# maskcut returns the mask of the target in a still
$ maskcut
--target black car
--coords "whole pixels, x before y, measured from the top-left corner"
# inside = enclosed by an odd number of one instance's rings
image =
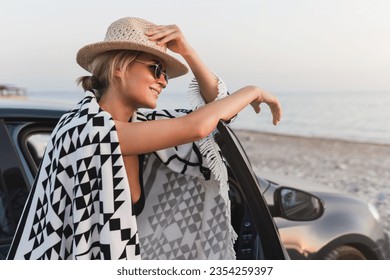
[[[341,248],[353,248],[361,254],[344,255],[340,258],[349,258],[378,259],[388,258],[389,245],[387,236],[380,227],[379,222],[371,220],[371,230],[364,231],[357,227],[331,231],[325,229],[333,226],[331,219],[335,214],[350,219],[351,212],[346,214],[340,209],[332,209],[332,202],[347,201],[356,208],[363,207],[363,211],[366,204],[354,198],[341,194],[333,196],[326,192],[311,192],[289,187],[283,187],[273,182],[256,176],[246,155],[233,131],[226,124],[221,122],[214,136],[221,149],[228,166],[232,212],[232,224],[239,236],[235,246],[238,259],[242,259],[337,258],[334,253]],[[0,102],[0,249],[0,259],[5,259],[16,227],[51,132],[59,119],[73,105],[23,98],[2,98]],[[310,248],[301,248],[308,241],[317,245]],[[370,211],[365,211],[369,214],[362,215],[365,219],[370,217]],[[315,243],[316,236],[308,236],[317,232],[319,237]],[[319,230],[324,230],[326,234],[319,234]],[[358,212],[354,218],[361,218]],[[361,224],[366,223],[362,219]]]

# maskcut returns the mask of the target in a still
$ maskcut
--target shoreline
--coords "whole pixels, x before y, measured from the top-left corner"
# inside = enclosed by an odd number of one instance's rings
[[[335,139],[281,134],[233,128],[236,134],[244,148],[256,172],[267,174],[268,173],[278,174],[284,177],[289,177],[318,183],[355,195],[376,206],[380,214],[383,225],[386,231],[390,234],[390,186],[390,144],[384,144],[348,141],[343,139]]]
[[[267,135],[279,137],[304,138],[306,138],[321,141],[332,141],[343,142],[359,144],[370,145],[388,146],[390,149],[390,141],[389,143],[381,142],[377,141],[377,142],[367,140],[351,139],[332,137],[326,137],[315,135],[312,136],[308,135],[302,135],[285,133],[281,132],[281,133],[265,131],[261,131],[253,129],[247,128],[231,127],[236,133],[238,132],[252,134],[250,133],[258,134],[256,133]]]

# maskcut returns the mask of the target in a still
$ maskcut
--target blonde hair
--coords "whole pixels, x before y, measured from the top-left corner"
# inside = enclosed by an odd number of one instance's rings
[[[115,69],[122,69],[132,63],[141,52],[128,50],[113,50],[115,51],[110,51],[99,54],[93,61],[90,66],[90,71],[92,74],[92,76],[83,76],[79,77],[76,81],[78,85],[82,84],[81,85],[84,91],[89,91],[95,94],[96,97],[99,101],[101,97],[105,92],[110,85],[113,85],[114,77],[114,73]]]

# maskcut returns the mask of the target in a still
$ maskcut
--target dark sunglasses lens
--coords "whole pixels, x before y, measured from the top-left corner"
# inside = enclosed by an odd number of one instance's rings
[[[161,76],[162,74],[162,66],[160,64],[156,64],[158,65],[155,65],[155,75],[158,80]]]
[[[164,77],[167,83],[168,81],[168,77],[164,71],[162,65],[160,64],[158,64],[154,67],[156,67],[155,70],[155,75],[158,80],[161,76],[162,75],[164,75]]]
[[[168,83],[168,77],[164,71],[162,65],[160,64],[156,64],[154,65],[150,65],[149,67],[154,73],[156,79],[160,79],[161,75],[164,75],[164,77],[167,83]]]

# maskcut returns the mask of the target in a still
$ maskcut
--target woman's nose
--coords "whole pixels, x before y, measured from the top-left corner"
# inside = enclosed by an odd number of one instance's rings
[[[166,87],[168,83],[166,79],[164,74],[162,74],[157,80],[157,82],[162,86],[160,87],[164,88]]]

